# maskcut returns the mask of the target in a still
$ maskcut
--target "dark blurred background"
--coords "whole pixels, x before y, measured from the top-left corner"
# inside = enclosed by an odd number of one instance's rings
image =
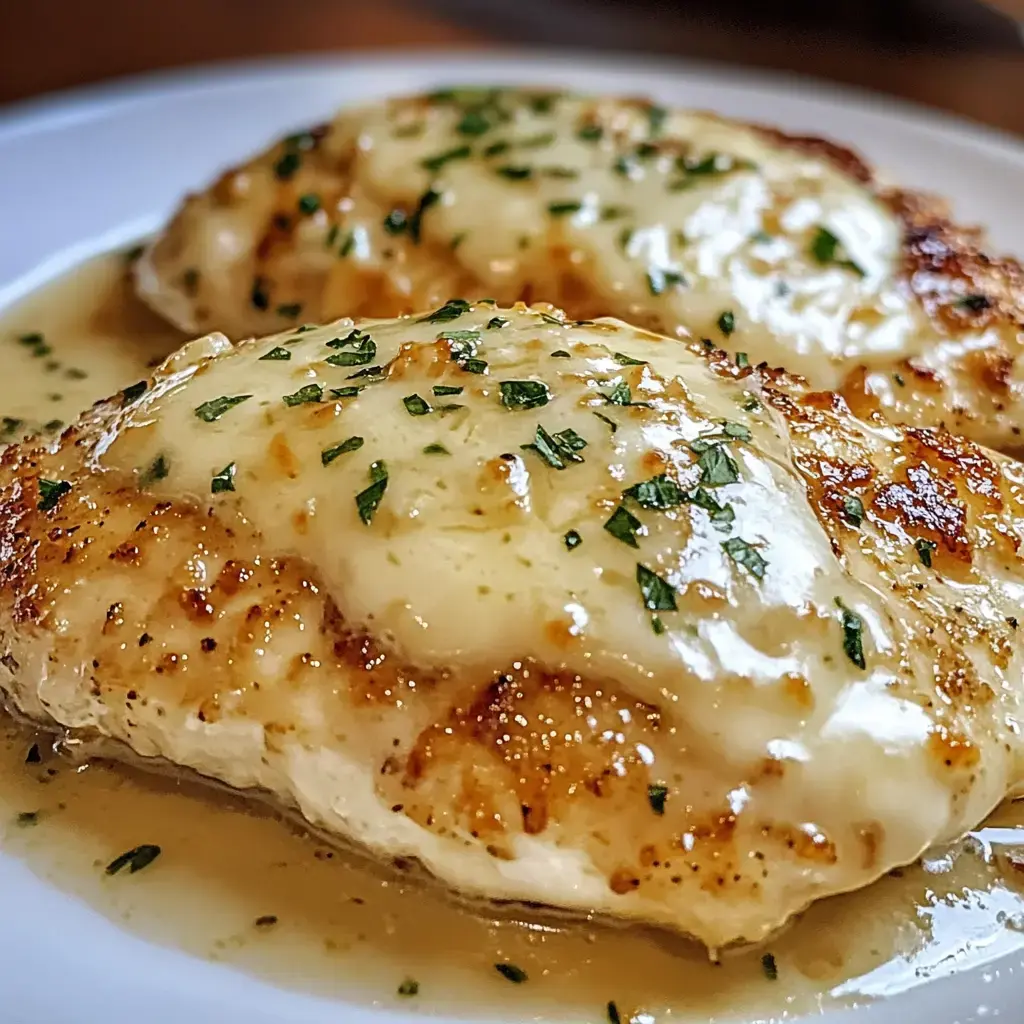
[[[956,112],[1005,129],[1024,133],[1024,42],[1014,12],[1024,21],[1024,0],[778,0],[395,0],[67,0],[0,0],[0,103],[120,75],[210,61],[271,55],[418,47],[492,47],[498,45],[538,45],[648,53],[798,71],[841,82],[865,86]]]

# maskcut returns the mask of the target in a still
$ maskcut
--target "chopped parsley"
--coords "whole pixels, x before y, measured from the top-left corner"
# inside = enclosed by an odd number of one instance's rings
[[[735,330],[735,316],[733,312],[728,310],[721,313],[717,321],[718,328],[725,337],[729,337]]]
[[[473,358],[458,360],[459,367],[466,372],[477,374],[484,374],[488,366],[487,362],[481,359]]]
[[[663,815],[668,792],[668,787],[663,784],[650,784],[648,787],[648,801],[654,813],[658,815]]]
[[[577,133],[577,137],[583,141],[594,142],[598,141],[603,137],[604,129],[600,125],[592,124],[588,124],[581,127]]]
[[[302,313],[302,303],[285,303],[277,306],[276,311],[277,315],[290,319],[295,319]]]
[[[639,563],[636,568],[636,578],[645,607],[652,611],[677,611],[677,606],[674,592],[671,586],[661,576]]]
[[[450,299],[440,308],[415,322],[419,323],[425,322],[434,323],[442,323],[454,320],[471,310],[471,304],[465,300],[460,298]]]
[[[751,431],[746,425],[732,421],[726,420],[722,422],[723,432],[730,439],[750,442],[752,436]]]
[[[613,352],[612,355],[616,363],[623,366],[647,365],[649,361],[634,358],[619,352]]]
[[[987,296],[980,294],[970,294],[956,300],[954,305],[959,308],[968,310],[972,312],[980,312],[988,309],[992,306],[992,302]]]
[[[563,541],[567,550],[571,551],[577,547],[582,543],[582,538],[578,531],[571,529],[563,536]]]
[[[350,452],[360,449],[364,443],[364,439],[360,436],[354,435],[336,445],[323,449],[321,453],[321,459],[322,465],[326,467],[341,455]]]
[[[306,215],[311,215],[317,212],[321,207],[321,200],[318,194],[312,193],[306,193],[299,197],[297,205],[300,212]]]
[[[722,548],[733,561],[747,569],[757,579],[763,579],[768,563],[754,547],[746,541],[738,537],[734,537],[722,542]]]
[[[833,264],[852,271],[862,278],[866,275],[863,269],[852,260],[845,256],[845,251],[838,237],[824,226],[818,226],[810,246],[810,253],[817,262],[822,265]]]
[[[855,496],[844,496],[842,500],[842,517],[851,526],[858,527],[861,525],[865,515],[865,510],[861,499]]]
[[[736,368],[744,369],[749,367],[749,359],[746,352],[737,352],[735,359]],[[754,404],[752,408],[758,408],[759,404],[756,399],[753,399]],[[746,404],[742,407],[747,411],[751,411]]]
[[[397,995],[404,997],[411,997],[416,996],[419,992],[419,982],[411,978],[405,978],[397,988]]]
[[[353,230],[348,233],[339,250],[339,255],[342,257],[347,257],[355,249],[356,243],[356,232]]]
[[[330,389],[330,395],[335,398],[340,399],[354,397],[364,388],[353,385]]]
[[[505,165],[496,168],[495,173],[509,180],[516,181],[528,180],[533,176],[533,170],[529,166],[515,165]]]
[[[508,319],[500,316],[496,316],[489,320],[486,326],[489,329],[502,329],[510,323]]]
[[[463,386],[434,385],[431,392],[437,397],[463,394],[464,389]]]
[[[476,345],[481,340],[481,332],[477,330],[451,330],[438,333],[437,340],[450,342],[453,356],[473,355]]]
[[[553,358],[571,358],[570,352],[563,350],[555,350],[549,355]]]
[[[932,568],[932,555],[937,547],[937,543],[920,538],[915,541],[914,546],[922,564],[928,568]]]
[[[291,352],[287,349],[281,346],[276,346],[260,357],[259,361],[289,361],[291,358]]]
[[[624,381],[619,381],[609,393],[598,392],[610,404],[622,406],[645,406],[649,403],[634,403],[632,400],[631,390],[628,384]]]
[[[301,158],[299,154],[292,149],[283,155],[276,163],[274,167],[274,174],[280,180],[288,180],[294,176],[301,164]]]
[[[251,398],[251,394],[232,396],[221,396],[203,403],[194,409],[195,416],[207,423],[216,421],[229,410]]]
[[[302,387],[293,393],[282,396],[285,404],[290,407],[296,406],[309,403],[320,403],[323,399],[323,386],[317,383],[312,383]]]
[[[135,403],[144,395],[148,388],[148,381],[142,380],[123,389],[121,393],[121,407],[125,408]]]
[[[836,604],[840,611],[840,620],[843,632],[843,648],[846,655],[852,663],[862,670],[866,668],[866,661],[863,646],[863,621],[860,616],[845,606],[840,598],[836,598]]]
[[[621,1016],[615,1001],[609,1001],[606,1008],[609,1024],[621,1024]]]
[[[38,824],[39,816],[39,811],[31,811],[29,812],[21,812],[17,814],[16,822],[19,827],[30,827]]]
[[[211,493],[219,493],[231,491],[235,491],[234,483],[234,479],[236,472],[236,465],[233,461],[212,477],[211,484]]]
[[[55,508],[63,496],[70,492],[72,486],[68,481],[60,480],[48,480],[41,477],[38,481],[39,499],[36,506],[39,511],[49,511]]]
[[[656,105],[651,105],[647,111],[648,126],[649,136],[654,137],[660,135],[663,130],[668,114],[666,109]]]
[[[578,212],[582,209],[582,202],[566,200],[549,203],[547,208],[549,213],[553,216],[562,216],[574,214]]]
[[[701,482],[709,486],[719,486],[734,483],[739,479],[737,464],[725,447],[719,444],[711,444],[701,450],[697,463],[701,470]],[[691,447],[697,444],[693,441]]]
[[[451,454],[445,446],[439,443],[433,443],[424,447],[422,450],[424,454],[433,455],[449,455]]]
[[[396,235],[403,233],[406,229],[408,224],[408,216],[405,210],[399,208],[395,208],[388,213],[383,221],[383,225],[385,229],[389,234]]]
[[[684,493],[673,480],[663,474],[649,480],[643,481],[632,486],[624,492],[624,496],[630,497],[643,507],[648,509],[663,510],[679,506],[686,500]]]
[[[429,403],[416,393],[403,397],[403,403],[408,413],[413,416],[422,416],[427,415],[433,411]]]
[[[526,971],[510,963],[497,963],[494,965],[497,972],[511,982],[518,984],[525,982],[528,978]]]
[[[646,273],[647,282],[650,293],[655,296],[661,295],[667,288],[684,285],[686,280],[681,273],[650,265]]]
[[[631,514],[623,505],[619,505],[603,525],[604,529],[618,540],[633,548],[639,548],[636,538],[636,533],[645,530],[640,520]]]
[[[338,343],[338,339],[328,343],[328,347],[342,348],[344,346],[352,346],[333,354],[326,359],[327,364],[335,366],[359,366],[369,364],[375,357],[377,353],[377,347],[371,336],[354,331],[345,339]]]
[[[547,385],[541,381],[528,380],[518,381],[499,381],[502,403],[507,409],[519,411],[545,406],[551,400],[551,395]]]
[[[376,461],[371,464],[369,472],[371,482],[369,486],[355,496],[355,501],[360,519],[366,525],[370,524],[378,508],[386,490],[388,481],[387,467],[383,461]]]
[[[470,157],[472,151],[469,145],[464,145],[455,147],[430,157],[426,158],[421,161],[421,166],[427,170],[433,172],[440,170],[444,165],[454,160],[465,159]]]
[[[264,928],[270,927],[278,923],[278,917],[272,914],[260,915],[255,919],[254,923],[255,927]]]
[[[534,450],[552,467],[559,470],[565,469],[570,462],[580,463],[585,460],[576,453],[587,446],[587,442],[573,430],[569,428],[551,435],[538,423],[533,443],[520,446],[525,450]]]
[[[761,963],[763,972],[768,980],[773,981],[777,980],[778,976],[778,970],[776,961],[774,955],[770,953],[764,953],[761,958]]]
[[[429,188],[421,196],[418,202],[416,210],[408,220],[408,233],[412,241],[418,245],[421,239],[421,230],[422,218],[428,209],[441,200],[441,193]]]
[[[123,853],[108,864],[105,870],[106,875],[115,875],[127,866],[129,873],[135,873],[150,865],[161,853],[161,847],[153,844],[143,844]]]

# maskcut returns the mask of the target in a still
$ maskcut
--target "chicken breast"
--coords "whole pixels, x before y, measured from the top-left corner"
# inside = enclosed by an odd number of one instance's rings
[[[345,315],[392,316],[439,304],[453,294],[556,303],[576,317],[617,316],[651,329],[710,342],[804,375],[819,389],[841,389],[858,413],[880,408],[896,422],[945,427],[1003,451],[1019,445],[1024,371],[1020,366],[1023,274],[1016,261],[988,259],[977,233],[950,225],[943,204],[909,192],[882,189],[855,154],[815,138],[794,137],[700,113],[666,110],[649,102],[509,90],[461,89],[342,111],[332,124],[289,137],[188,200],[137,266],[138,293],[155,309],[187,331],[223,330],[235,338],[269,333],[295,322]]]
[[[98,406],[54,442],[9,446],[0,460],[0,684],[19,713],[78,737],[107,739],[297,809],[314,825],[386,859],[414,860],[464,897],[536,903],[676,928],[714,947],[762,939],[814,899],[860,886],[976,824],[1021,778],[1020,679],[1022,467],[942,432],[855,419],[840,397],[611,320],[573,324],[554,310],[453,301],[414,319],[331,323],[232,347],[219,335],[193,343],[145,382]]]

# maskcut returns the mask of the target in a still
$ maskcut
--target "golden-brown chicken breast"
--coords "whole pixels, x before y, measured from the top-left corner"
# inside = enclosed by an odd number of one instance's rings
[[[816,388],[842,389],[859,412],[882,407],[893,421],[943,426],[1000,449],[1016,447],[1023,415],[1024,372],[1019,368],[1022,274],[1016,262],[986,258],[976,233],[953,228],[940,204],[909,193],[880,189],[855,154],[817,139],[794,137],[700,113],[667,110],[647,102],[492,89],[460,89],[343,111],[332,124],[291,136],[188,200],[137,266],[138,293],[156,309],[187,331],[223,330],[236,338],[342,315],[390,316],[441,303],[452,294],[557,303],[577,317],[613,315],[665,333],[699,338],[808,377]]]
[[[854,419],[842,399],[611,320],[574,325],[553,312],[454,300],[419,318],[336,323],[237,346],[215,336],[195,343],[143,383],[96,407],[57,441],[8,447],[0,460],[0,685],[23,715],[79,736],[119,741],[144,758],[162,758],[234,787],[266,791],[317,826],[386,858],[414,858],[448,886],[469,897],[522,900],[673,927],[715,946],[762,938],[816,898],[862,885],[977,823],[1020,778],[1022,467],[941,432]]]

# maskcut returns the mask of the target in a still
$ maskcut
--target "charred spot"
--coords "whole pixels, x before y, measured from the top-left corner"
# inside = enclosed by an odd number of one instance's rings
[[[899,525],[908,535],[936,542],[953,557],[965,563],[971,562],[971,550],[966,530],[966,513],[954,486],[939,478],[924,464],[911,465],[906,471],[905,481],[889,483],[879,488],[873,502],[873,510],[882,520]]]
[[[201,651],[208,653],[217,649],[217,641],[212,637],[203,637],[200,642]]]
[[[209,621],[213,616],[215,607],[209,602],[207,592],[197,588],[189,588],[182,591],[179,596],[178,603],[188,619],[194,623]]]

